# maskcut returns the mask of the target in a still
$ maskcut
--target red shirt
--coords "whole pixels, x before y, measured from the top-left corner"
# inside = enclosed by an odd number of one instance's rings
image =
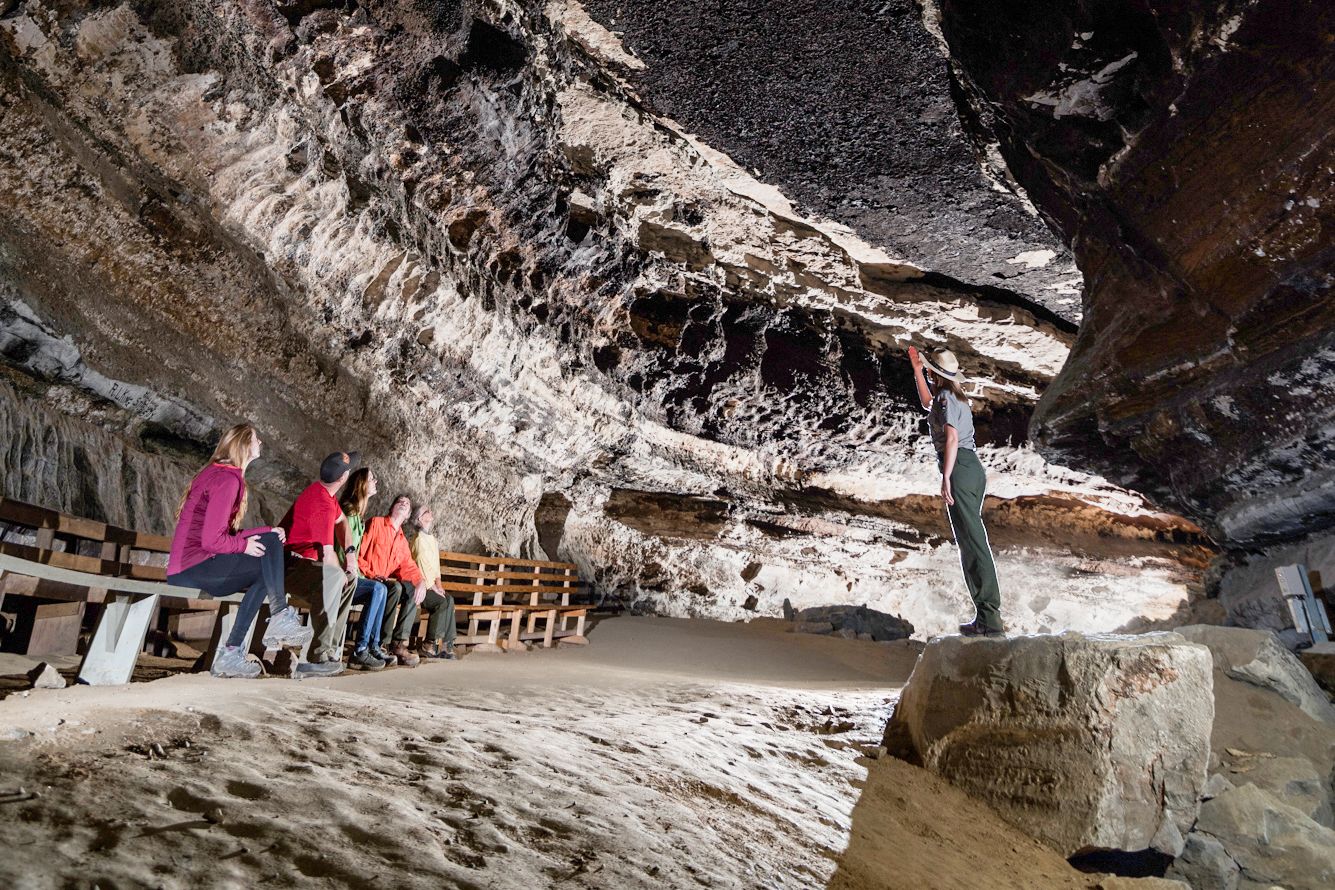
[[[402,530],[394,528],[388,517],[380,516],[371,519],[359,545],[358,562],[360,573],[365,577],[380,580],[395,578],[417,585],[422,579],[422,574],[413,557],[408,543]]]
[[[292,554],[309,559],[323,560],[323,546],[333,546],[335,523],[342,514],[337,501],[319,482],[313,482],[301,493],[281,522],[287,536],[285,549]]]

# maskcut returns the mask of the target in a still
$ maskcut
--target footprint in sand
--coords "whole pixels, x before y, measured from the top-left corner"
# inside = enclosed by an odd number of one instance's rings
[[[239,780],[233,780],[226,783],[226,791],[233,796],[251,801],[262,800],[269,796],[269,790],[257,784]]]

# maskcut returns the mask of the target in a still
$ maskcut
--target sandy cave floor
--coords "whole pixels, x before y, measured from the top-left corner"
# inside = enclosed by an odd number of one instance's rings
[[[0,706],[0,792],[22,787],[41,796],[0,805],[0,888],[344,887],[377,884],[397,887],[980,887],[979,874],[992,873],[986,887],[1091,887],[1096,883],[933,776],[905,764],[862,756],[877,746],[886,716],[917,655],[910,644],[879,644],[791,634],[781,621],[741,624],[626,617],[601,621],[587,647],[494,656],[318,680],[229,681],[184,673],[116,689],[81,687],[10,695]]]

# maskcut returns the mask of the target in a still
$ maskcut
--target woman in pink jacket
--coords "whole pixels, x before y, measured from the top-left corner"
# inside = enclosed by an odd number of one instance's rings
[[[246,590],[226,644],[219,649],[210,671],[216,676],[253,678],[262,674],[259,663],[247,659],[242,645],[263,601],[267,598],[271,614],[263,640],[266,648],[305,645],[312,637],[312,629],[302,626],[296,610],[287,606],[284,582],[283,529],[275,527],[239,528],[246,510],[247,492],[243,471],[260,453],[261,441],[254,426],[241,423],[224,432],[209,463],[195,476],[181,503],[169,558],[167,580],[174,585],[201,589],[210,596],[224,596]]]

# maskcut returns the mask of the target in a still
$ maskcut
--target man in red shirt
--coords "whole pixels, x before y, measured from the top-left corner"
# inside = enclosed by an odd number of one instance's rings
[[[320,479],[303,490],[281,522],[286,534],[286,581],[290,597],[300,602],[311,611],[314,636],[308,660],[310,672],[324,674],[337,673],[343,669],[341,645],[351,605],[355,581],[341,566],[334,550],[335,534],[340,533],[343,514],[335,497],[358,462],[358,453],[337,452],[326,457],[321,466]]]
[[[391,505],[389,515],[372,518],[363,536],[359,549],[359,565],[362,576],[385,583],[388,593],[382,627],[381,647],[403,666],[416,666],[421,659],[408,648],[408,639],[418,617],[418,609],[426,594],[425,580],[412,555],[410,546],[401,528],[412,512],[412,500],[407,494],[397,496]]]

